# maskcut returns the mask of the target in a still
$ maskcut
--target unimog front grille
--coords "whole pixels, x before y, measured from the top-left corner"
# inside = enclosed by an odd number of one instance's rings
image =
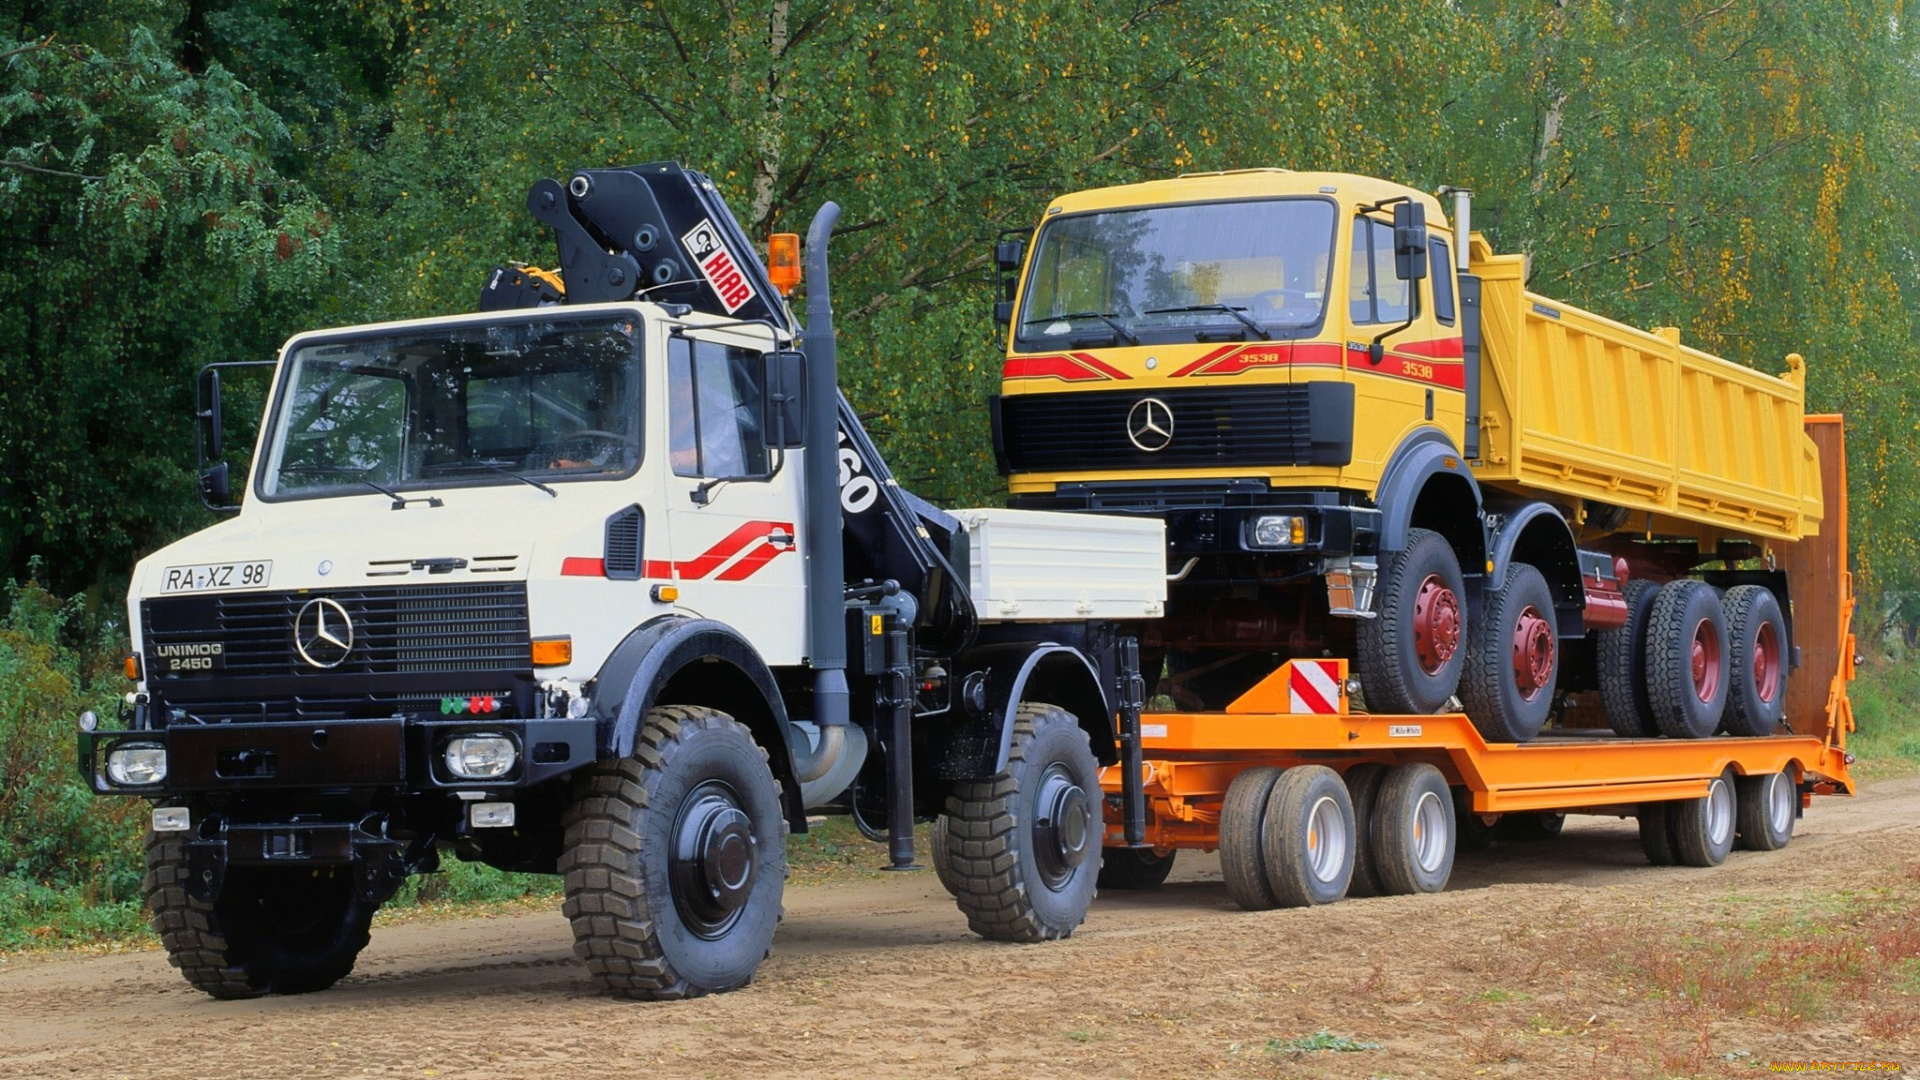
[[[1271,466],[1305,465],[1313,460],[1307,385],[1265,386],[1013,394],[1000,399],[997,432],[1004,466],[1011,472]],[[1153,426],[1164,428],[1163,414],[1171,414],[1171,432],[1144,430],[1148,400],[1159,403]],[[1130,421],[1144,429],[1131,434]]]

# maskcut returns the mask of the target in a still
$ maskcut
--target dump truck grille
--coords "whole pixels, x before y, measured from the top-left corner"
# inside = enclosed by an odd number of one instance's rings
[[[1312,460],[1306,385],[1142,391],[1107,391],[1012,395],[1001,399],[999,433],[1004,464],[1012,471],[1078,471],[1118,468],[1150,469],[1297,465]],[[1153,417],[1158,428],[1169,427],[1158,417],[1171,415],[1171,433],[1131,432],[1129,426],[1142,427],[1149,398],[1165,407]]]

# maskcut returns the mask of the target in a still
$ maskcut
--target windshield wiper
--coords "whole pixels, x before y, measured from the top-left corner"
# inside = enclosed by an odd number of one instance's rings
[[[1262,340],[1272,340],[1271,335],[1264,326],[1244,313],[1247,308],[1215,303],[1217,304],[1202,304],[1146,310],[1142,313],[1147,315],[1164,314],[1210,312],[1225,313],[1238,320],[1255,333],[1259,334]]]
[[[1086,311],[1063,314],[1025,320],[1023,325],[1029,326],[1041,323],[1063,320],[1085,319],[1090,318],[1099,319],[1110,327],[1118,338],[1131,345],[1141,344],[1137,335],[1116,320],[1117,313],[1105,313]]]
[[[395,490],[368,479],[364,474],[366,470],[360,470],[347,467],[318,465],[314,466],[284,466],[279,471],[283,474],[327,474],[349,476],[357,482],[393,499],[392,509],[399,510],[414,502],[425,502],[431,507],[441,507],[445,504],[437,497],[407,497]]]
[[[437,471],[473,465],[481,466],[502,474],[546,493],[554,498],[558,498],[558,491],[550,486],[485,459],[474,458],[461,461],[448,462],[430,466],[426,468]]]

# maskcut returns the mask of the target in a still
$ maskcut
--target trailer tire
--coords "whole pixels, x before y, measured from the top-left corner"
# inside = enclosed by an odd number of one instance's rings
[[[1373,762],[1363,762],[1349,767],[1343,775],[1348,791],[1354,817],[1355,859],[1353,874],[1346,894],[1350,897],[1368,897],[1384,895],[1377,866],[1377,849],[1372,837],[1372,821],[1381,784],[1388,770],[1386,765]]]
[[[1102,851],[1102,862],[1097,881],[1099,888],[1127,891],[1150,891],[1158,888],[1165,882],[1175,862],[1177,850],[1169,850],[1162,854],[1151,848],[1107,848]]]
[[[1383,713],[1430,714],[1439,711],[1459,688],[1466,659],[1466,595],[1458,559],[1443,535],[1429,529],[1409,529],[1404,549],[1386,554],[1379,566],[1374,605],[1376,617],[1358,621],[1355,667],[1371,710]]]
[[[1455,843],[1456,851],[1482,851],[1490,848],[1494,841],[1497,822],[1490,824],[1485,821],[1483,816],[1473,810],[1471,792],[1464,786],[1452,787],[1456,838]]]
[[[1219,854],[1222,873],[1229,897],[1241,908],[1251,911],[1268,910],[1279,906],[1279,900],[1270,885],[1265,867],[1262,839],[1266,804],[1282,770],[1273,766],[1257,766],[1241,771],[1230,783],[1220,811],[1219,829]]]
[[[941,885],[951,895],[957,895],[960,880],[952,865],[952,842],[950,832],[951,825],[948,816],[943,813],[936,816],[929,827],[929,860]]]
[[[974,933],[994,941],[1033,942],[1066,938],[1084,921],[1096,890],[1104,831],[1098,766],[1085,732],[1073,714],[1047,703],[1020,703],[1016,712],[1006,769],[991,778],[956,782],[947,803],[952,872],[959,886],[952,894]]]
[[[169,960],[192,986],[218,999],[244,999],[270,994],[298,994],[325,990],[351,972],[360,951],[368,944],[371,918],[380,904],[358,899],[352,875],[344,868],[320,878],[295,868],[230,866],[218,898],[209,904],[188,894],[184,834],[148,832],[144,889],[153,929],[165,946]]]
[[[1502,586],[1487,593],[1482,615],[1468,637],[1466,668],[1460,684],[1460,695],[1467,715],[1489,743],[1526,743],[1540,733],[1551,713],[1561,655],[1552,593],[1540,571],[1525,563],[1512,563]]]
[[[1650,699],[1660,731],[1671,738],[1704,738],[1714,734],[1720,723],[1728,695],[1727,636],[1724,614],[1712,587],[1699,580],[1681,579],[1662,586],[1650,611],[1647,635],[1647,669]]]
[[[1776,733],[1782,719],[1789,675],[1786,625],[1777,599],[1771,590],[1761,585],[1742,585],[1728,590],[1721,599],[1727,628],[1728,690],[1722,727],[1732,736],[1761,737]]]
[[[1738,827],[1740,847],[1754,851],[1773,851],[1785,848],[1792,839],[1798,807],[1798,791],[1793,770],[1736,778],[1738,805]]]
[[[1650,738],[1660,735],[1648,691],[1646,651],[1648,616],[1660,586],[1651,581],[1629,580],[1622,589],[1628,610],[1627,622],[1621,626],[1599,631],[1594,635],[1597,677],[1604,714],[1612,730],[1624,738]]]
[[[1371,845],[1384,896],[1440,892],[1446,887],[1454,862],[1458,830],[1453,797],[1441,772],[1427,763],[1408,763],[1391,768],[1380,785],[1372,821]]]
[[[1672,803],[1671,825],[1674,853],[1679,864],[1697,867],[1720,866],[1732,849],[1735,838],[1737,815],[1734,772],[1729,768],[1710,783],[1709,793],[1704,797]]]
[[[675,705],[648,709],[636,734],[633,756],[599,762],[575,774],[572,801],[562,816],[564,848],[557,866],[565,881],[564,915],[570,920],[578,954],[597,983],[613,996],[644,1000],[689,998],[744,987],[768,954],[782,911],[787,827],[779,784],[769,769],[767,754],[744,725],[716,709]]]
[[[1496,838],[1502,842],[1533,843],[1556,839],[1563,831],[1566,819],[1565,813],[1546,811],[1542,812],[1524,812],[1503,815],[1494,827]]]
[[[1281,907],[1309,907],[1336,902],[1345,896],[1353,873],[1357,846],[1353,807],[1345,784],[1338,773],[1324,765],[1300,765],[1285,769],[1271,791],[1263,817],[1261,850],[1269,884]]]

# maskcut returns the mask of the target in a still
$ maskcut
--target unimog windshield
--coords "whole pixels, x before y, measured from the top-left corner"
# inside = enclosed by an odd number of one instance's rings
[[[633,474],[641,458],[640,320],[628,313],[604,314],[366,331],[310,340],[292,351],[270,425],[258,493],[270,500],[432,488],[529,483],[616,478]]]
[[[1186,204],[1076,214],[1051,220],[1042,228],[1020,306],[1016,346],[1026,350],[1237,339],[1295,338],[1310,335],[1324,320],[1334,244],[1336,208],[1330,200],[1311,197]]]

